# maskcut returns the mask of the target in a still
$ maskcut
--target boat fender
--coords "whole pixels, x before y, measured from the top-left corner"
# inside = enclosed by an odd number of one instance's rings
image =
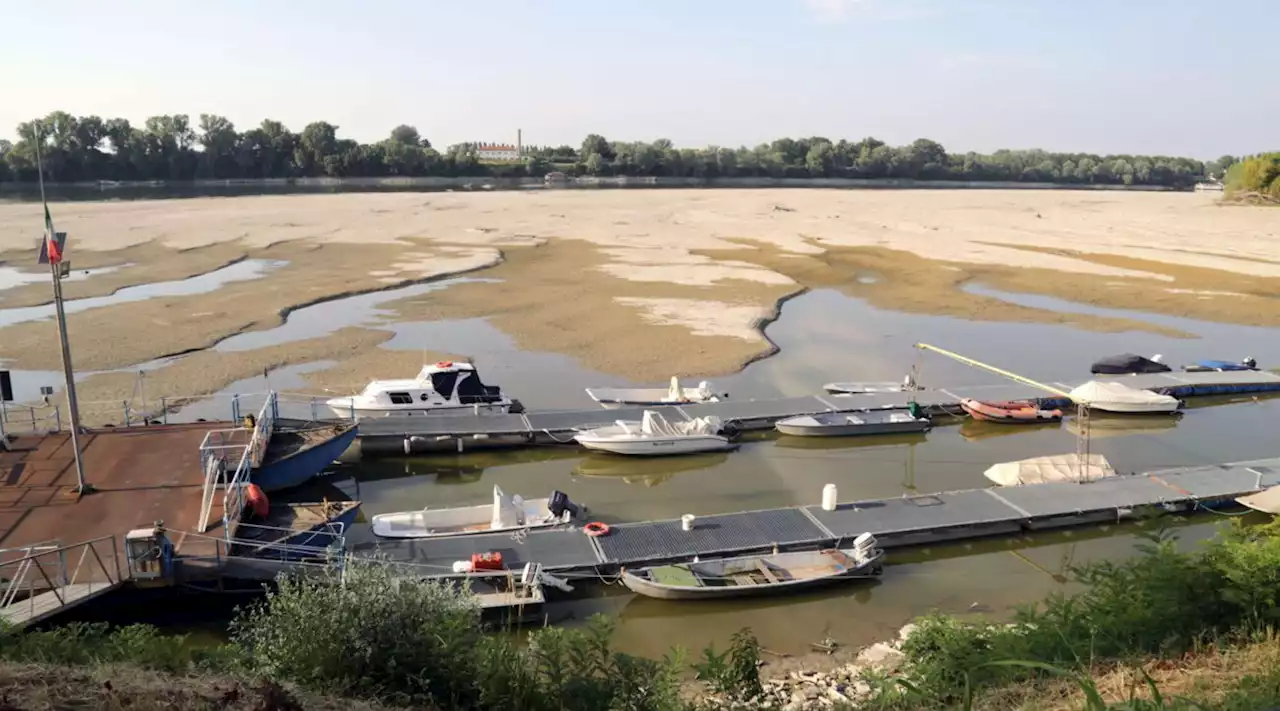
[[[606,524],[598,521],[588,523],[583,526],[583,530],[586,535],[590,537],[598,537],[606,535],[611,531],[610,527]]]
[[[250,507],[253,515],[261,519],[265,519],[269,511],[269,501],[264,491],[257,484],[251,483],[246,486],[245,495],[246,502]]]
[[[720,431],[720,434],[731,440],[736,440],[741,435],[741,431],[734,423],[725,423]]]

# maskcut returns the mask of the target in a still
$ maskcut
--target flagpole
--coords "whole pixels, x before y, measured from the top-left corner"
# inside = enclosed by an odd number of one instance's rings
[[[79,442],[80,422],[73,368],[66,325],[61,282],[61,259],[54,261],[51,247],[47,243],[45,249],[50,252],[50,264],[53,284],[56,319],[59,333],[67,399],[70,418],[71,436],[78,484],[75,490],[78,495],[82,496],[93,491],[93,487],[86,482],[81,449]],[[38,126],[35,130],[35,144],[39,187],[42,205],[48,218],[46,241],[52,240],[56,244],[57,235],[53,230],[52,219],[48,210],[44,186],[42,160],[40,150],[42,139]]]

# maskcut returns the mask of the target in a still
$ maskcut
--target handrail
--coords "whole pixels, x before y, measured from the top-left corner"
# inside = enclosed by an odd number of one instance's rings
[[[75,544],[62,546],[36,545],[28,546],[29,552],[22,557],[0,563],[0,570],[9,569],[16,571],[0,600],[0,609],[11,609],[24,604],[29,605],[29,614],[34,617],[36,597],[42,593],[51,592],[62,606],[69,602],[66,588],[73,585],[89,585],[91,592],[96,584],[106,588],[113,587],[124,580],[116,537],[112,536],[103,536]],[[56,559],[58,571],[52,579],[40,561],[51,557]],[[101,572],[103,580],[86,579],[96,574],[92,565],[82,578],[81,574],[91,555],[97,570]],[[67,556],[79,551],[79,559],[68,575]],[[107,565],[98,549],[105,545],[110,547],[111,565]],[[46,587],[37,588],[37,579],[30,574],[32,569],[38,572]],[[26,598],[18,602],[17,596],[25,590]]]

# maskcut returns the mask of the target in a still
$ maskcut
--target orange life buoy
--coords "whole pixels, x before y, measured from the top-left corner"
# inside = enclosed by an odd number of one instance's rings
[[[441,361],[434,364],[439,368],[449,368],[453,366],[453,361]]]
[[[597,537],[605,535],[610,532],[610,528],[608,525],[601,522],[589,522],[582,527],[585,534],[591,537]]]
[[[259,518],[265,519],[269,512],[269,501],[264,491],[257,484],[251,483],[246,487],[246,501],[252,509],[253,514]]]

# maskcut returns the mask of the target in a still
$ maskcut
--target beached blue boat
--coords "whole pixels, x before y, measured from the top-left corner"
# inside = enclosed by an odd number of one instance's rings
[[[358,424],[350,423],[324,424],[310,423],[292,427],[285,427],[277,421],[262,462],[251,471],[250,480],[264,491],[269,493],[299,486],[309,481],[324,471],[353,443],[358,434]]]

